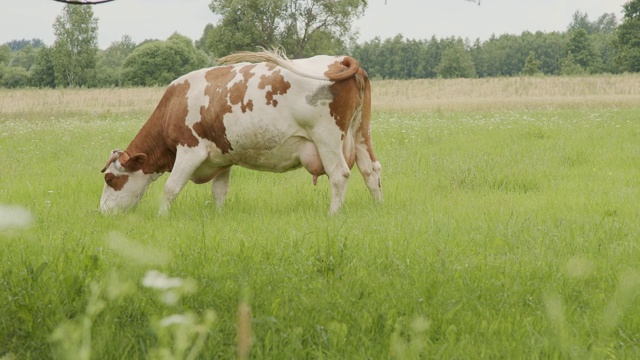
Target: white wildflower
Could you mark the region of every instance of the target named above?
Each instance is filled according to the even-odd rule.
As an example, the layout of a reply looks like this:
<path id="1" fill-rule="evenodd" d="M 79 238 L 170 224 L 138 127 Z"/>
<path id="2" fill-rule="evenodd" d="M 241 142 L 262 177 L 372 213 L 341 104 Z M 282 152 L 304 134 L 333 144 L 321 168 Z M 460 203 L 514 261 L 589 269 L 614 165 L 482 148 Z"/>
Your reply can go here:
<path id="1" fill-rule="evenodd" d="M 149 270 L 146 274 L 142 281 L 142 283 L 145 287 L 163 290 L 180 287 L 183 282 L 181 278 L 172 278 L 162 273 L 155 270 Z"/>
<path id="2" fill-rule="evenodd" d="M 186 322 L 187 320 L 186 316 L 179 314 L 174 314 L 161 319 L 160 324 L 163 327 L 167 327 L 174 324 L 182 324 Z"/>
<path id="3" fill-rule="evenodd" d="M 160 300 L 166 304 L 172 306 L 177 304 L 180 299 L 180 295 L 174 291 L 169 290 L 164 292 L 160 295 Z"/>
<path id="4" fill-rule="evenodd" d="M 33 217 L 29 210 L 25 208 L 19 206 L 11 205 L 4 205 L 0 204 L 0 231 L 10 228 L 28 228 L 33 222 Z"/>

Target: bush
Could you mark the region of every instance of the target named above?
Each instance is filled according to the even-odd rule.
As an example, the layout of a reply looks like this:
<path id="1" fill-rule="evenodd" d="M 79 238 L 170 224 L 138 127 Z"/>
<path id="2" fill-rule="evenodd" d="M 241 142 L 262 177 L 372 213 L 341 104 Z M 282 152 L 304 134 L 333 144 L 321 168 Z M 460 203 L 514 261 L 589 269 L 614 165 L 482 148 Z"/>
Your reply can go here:
<path id="1" fill-rule="evenodd" d="M 21 67 L 10 67 L 5 69 L 4 73 L 0 82 L 3 87 L 10 88 L 14 88 L 27 87 L 30 83 L 30 73 L 25 69 Z"/>
<path id="2" fill-rule="evenodd" d="M 178 77 L 191 71 L 207 66 L 209 62 L 207 55 L 202 51 L 195 48 L 189 39 L 179 35 L 175 34 L 166 41 L 157 41 L 146 43 L 138 47 L 128 56 L 123 65 L 122 79 L 124 85 L 145 86 L 151 86 L 166 85 Z"/>

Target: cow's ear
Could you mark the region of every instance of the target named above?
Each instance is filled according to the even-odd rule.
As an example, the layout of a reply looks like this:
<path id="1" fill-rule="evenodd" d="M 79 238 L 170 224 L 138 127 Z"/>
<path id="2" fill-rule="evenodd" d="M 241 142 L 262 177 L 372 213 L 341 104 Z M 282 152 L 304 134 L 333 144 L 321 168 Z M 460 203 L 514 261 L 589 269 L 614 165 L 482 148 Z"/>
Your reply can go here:
<path id="1" fill-rule="evenodd" d="M 147 157 L 147 155 L 143 153 L 139 153 L 133 155 L 129 157 L 125 163 L 122 163 L 122 166 L 126 169 L 130 171 L 137 171 L 141 169 Z"/>

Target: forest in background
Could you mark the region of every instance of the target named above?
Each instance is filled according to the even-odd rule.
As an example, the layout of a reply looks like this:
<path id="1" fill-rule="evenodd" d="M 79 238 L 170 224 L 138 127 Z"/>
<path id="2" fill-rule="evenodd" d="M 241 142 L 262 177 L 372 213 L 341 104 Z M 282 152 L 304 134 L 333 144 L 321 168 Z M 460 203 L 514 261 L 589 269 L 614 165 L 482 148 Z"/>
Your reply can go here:
<path id="1" fill-rule="evenodd" d="M 282 46 L 292 58 L 319 54 L 347 54 L 355 56 L 373 79 L 478 78 L 516 76 L 611 74 L 640 71 L 640 0 L 632 0 L 623 6 L 623 19 L 618 20 L 614 14 L 606 13 L 592 21 L 586 13 L 576 11 L 564 32 L 543 32 L 495 35 L 484 41 L 451 37 L 447 38 L 409 39 L 400 34 L 395 37 L 356 43 L 348 22 L 363 12 L 363 2 L 345 0 L 325 3 L 342 3 L 341 7 L 323 8 L 313 15 L 308 8 L 278 8 L 271 13 L 258 11 L 257 5 L 269 4 L 278 0 L 236 2 L 224 0 L 212 0 L 210 10 L 223 16 L 219 24 L 206 26 L 200 39 L 193 40 L 176 32 L 165 40 L 150 39 L 135 44 L 127 34 L 105 49 L 99 49 L 97 43 L 98 22 L 90 7 L 66 5 L 54 23 L 55 43 L 50 47 L 39 39 L 14 40 L 0 46 L 0 87 L 10 88 L 29 87 L 102 87 L 163 86 L 183 74 L 199 68 L 215 65 L 215 59 L 237 50 L 256 50 L 257 46 L 269 47 Z M 265 17 L 271 21 L 262 29 Z M 240 2 L 246 7 L 236 7 Z M 305 3 L 293 1 L 287 4 Z"/>

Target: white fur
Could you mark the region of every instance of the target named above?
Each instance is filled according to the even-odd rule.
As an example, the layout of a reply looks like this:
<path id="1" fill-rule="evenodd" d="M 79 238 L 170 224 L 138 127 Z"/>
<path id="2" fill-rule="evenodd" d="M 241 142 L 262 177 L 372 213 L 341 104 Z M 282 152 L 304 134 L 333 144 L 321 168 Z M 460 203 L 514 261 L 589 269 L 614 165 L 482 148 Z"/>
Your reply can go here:
<path id="1" fill-rule="evenodd" d="M 130 208 L 135 207 L 144 194 L 149 184 L 159 176 L 158 174 L 144 174 L 141 170 L 133 172 L 128 172 L 120 165 L 119 161 L 115 161 L 109 165 L 108 172 L 118 176 L 125 174 L 129 176 L 123 188 L 118 191 L 115 190 L 105 183 L 100 202 L 100 211 L 103 213 L 109 213 Z"/>

